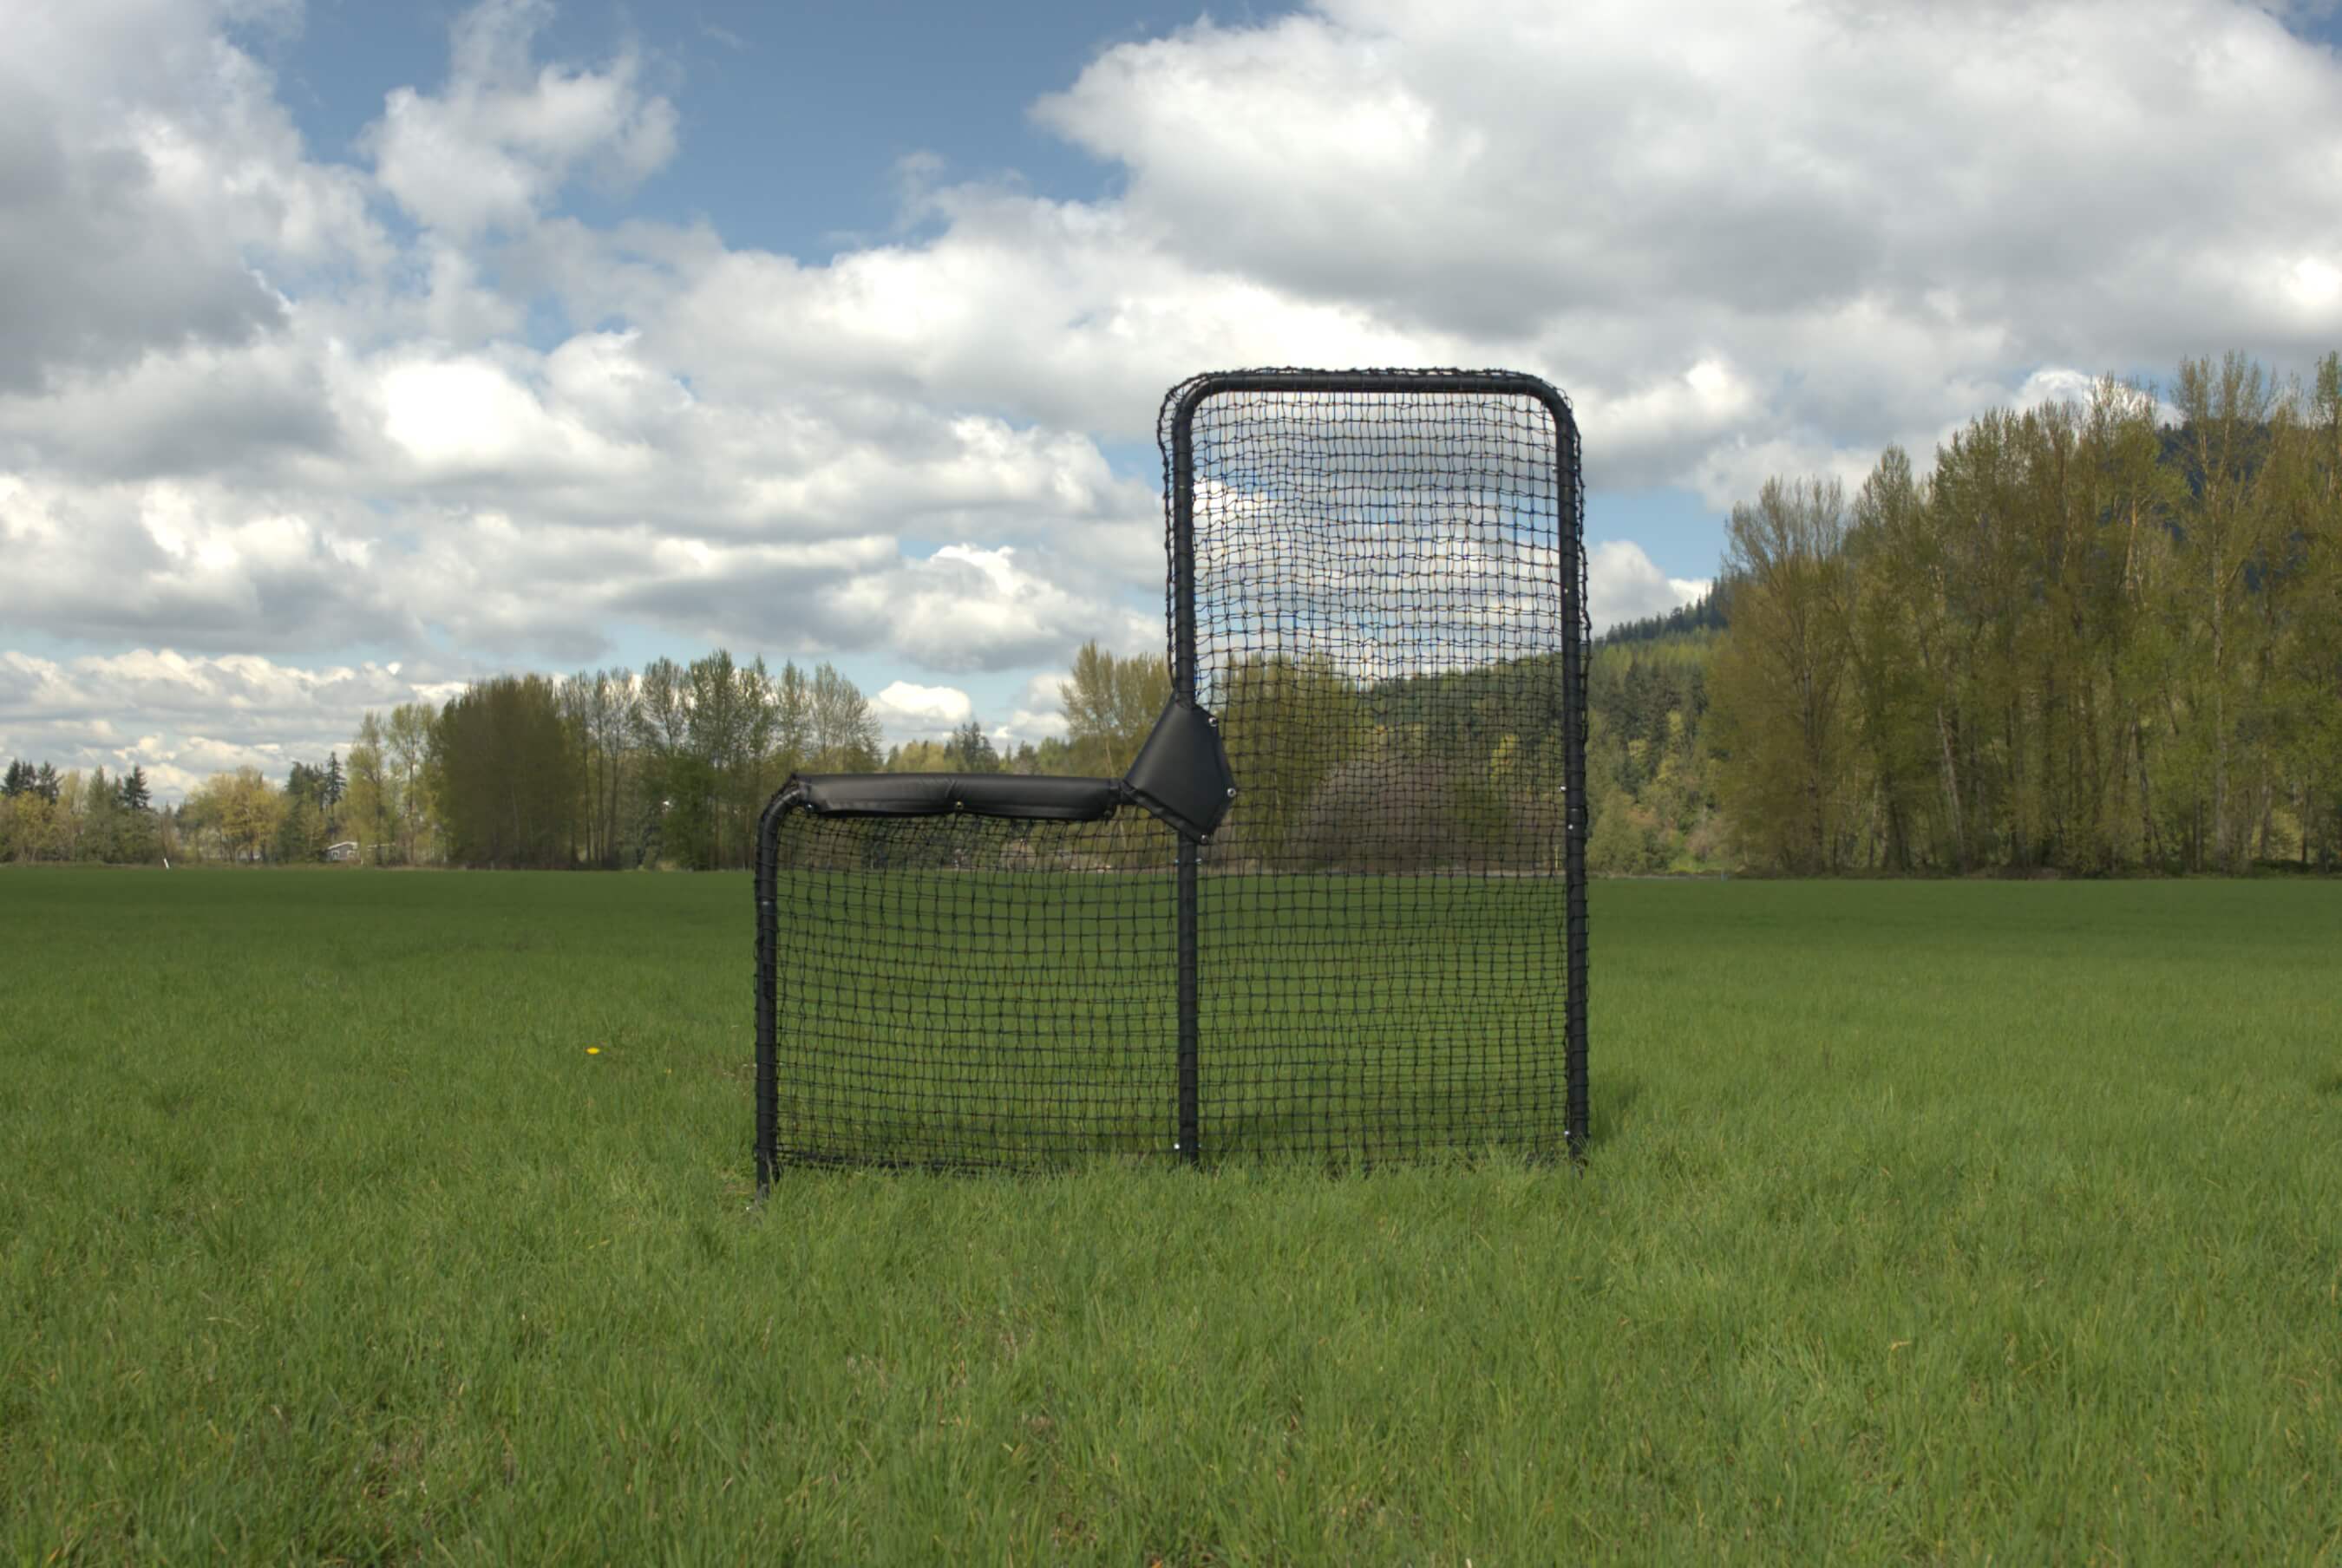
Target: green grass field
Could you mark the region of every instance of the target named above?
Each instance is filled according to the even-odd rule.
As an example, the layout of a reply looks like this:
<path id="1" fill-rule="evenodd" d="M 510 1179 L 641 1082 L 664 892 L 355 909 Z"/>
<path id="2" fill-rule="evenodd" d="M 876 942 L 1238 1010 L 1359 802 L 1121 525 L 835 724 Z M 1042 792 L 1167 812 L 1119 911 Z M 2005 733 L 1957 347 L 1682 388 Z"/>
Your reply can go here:
<path id="1" fill-rule="evenodd" d="M 1594 892 L 1594 1156 L 1584 1175 L 1498 1162 L 1336 1177 L 1294 1169 L 1105 1168 L 1027 1179 L 796 1172 L 751 1209 L 749 891 L 740 876 L 0 872 L 0 1534 L 8 1562 L 1211 1563 L 2342 1563 L 2342 888 L 2331 884 L 1599 884 Z"/>

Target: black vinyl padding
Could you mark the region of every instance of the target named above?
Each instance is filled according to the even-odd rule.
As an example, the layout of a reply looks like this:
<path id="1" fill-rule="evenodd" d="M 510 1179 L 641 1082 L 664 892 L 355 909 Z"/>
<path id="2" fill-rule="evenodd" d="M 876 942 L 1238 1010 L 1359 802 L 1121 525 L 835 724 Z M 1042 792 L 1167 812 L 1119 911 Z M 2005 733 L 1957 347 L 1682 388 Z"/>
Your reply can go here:
<path id="1" fill-rule="evenodd" d="M 1174 700 L 1164 711 L 1123 781 L 1133 798 L 1181 833 L 1196 839 L 1206 839 L 1227 814 L 1236 791 L 1226 750 L 1211 716 L 1193 704 Z"/>
<path id="2" fill-rule="evenodd" d="M 1091 822 L 1109 817 L 1126 798 L 1122 781 L 1114 779 L 998 774 L 797 774 L 795 780 L 804 808 L 820 816 L 926 816 L 961 814 L 996 818 Z"/>

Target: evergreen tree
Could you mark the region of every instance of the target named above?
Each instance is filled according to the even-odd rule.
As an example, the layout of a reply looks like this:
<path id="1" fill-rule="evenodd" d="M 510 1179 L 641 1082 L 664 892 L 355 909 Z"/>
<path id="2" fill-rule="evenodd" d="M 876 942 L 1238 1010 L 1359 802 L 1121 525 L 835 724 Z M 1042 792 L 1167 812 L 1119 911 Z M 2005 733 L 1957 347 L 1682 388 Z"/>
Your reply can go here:
<path id="1" fill-rule="evenodd" d="M 13 759 L 5 771 L 5 782 L 0 782 L 0 798 L 15 798 L 27 792 L 32 786 L 32 770 L 29 764 Z"/>
<path id="2" fill-rule="evenodd" d="M 162 842 L 162 823 L 151 802 L 151 793 L 141 767 L 135 766 L 129 774 L 115 783 L 111 792 L 108 831 L 110 835 L 108 858 L 119 863 L 145 863 L 155 858 Z"/>
<path id="3" fill-rule="evenodd" d="M 60 776 L 51 763 L 44 762 L 40 765 L 32 781 L 31 790 L 45 802 L 53 805 L 57 803 L 61 785 Z"/>
<path id="4" fill-rule="evenodd" d="M 282 796 L 281 809 L 275 820 L 273 847 L 274 857 L 284 864 L 316 859 L 329 841 L 324 799 L 327 770 L 316 765 L 297 762 L 291 764 Z"/>
<path id="5" fill-rule="evenodd" d="M 1721 584 L 1717 584 L 1691 603 L 1660 614 L 1615 624 L 1596 640 L 1600 645 L 1665 640 L 1700 631 L 1721 630 L 1726 624 L 1726 611 Z"/>
<path id="6" fill-rule="evenodd" d="M 329 762 L 320 780 L 320 803 L 329 813 L 341 803 L 345 791 L 345 776 L 336 751 L 329 755 Z"/>
<path id="7" fill-rule="evenodd" d="M 95 769 L 83 785 L 79 806 L 78 834 L 74 846 L 76 859 L 110 864 L 122 857 L 119 830 L 122 812 L 119 782 L 108 779 L 101 767 Z"/>
<path id="8" fill-rule="evenodd" d="M 976 720 L 972 718 L 954 731 L 952 738 L 946 748 L 947 765 L 952 771 L 973 774 L 988 774 L 1001 772 L 1001 762 L 992 744 Z"/>

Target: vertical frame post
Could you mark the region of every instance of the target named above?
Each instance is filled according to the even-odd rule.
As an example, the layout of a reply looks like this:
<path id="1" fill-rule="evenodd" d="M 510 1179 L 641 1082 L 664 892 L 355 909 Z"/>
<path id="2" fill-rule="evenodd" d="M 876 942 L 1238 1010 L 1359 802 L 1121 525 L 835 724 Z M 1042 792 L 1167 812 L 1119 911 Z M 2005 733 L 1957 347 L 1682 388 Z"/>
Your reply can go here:
<path id="1" fill-rule="evenodd" d="M 1183 833 L 1177 846 L 1177 1149 L 1180 1159 L 1192 1165 L 1200 1162 L 1198 913 L 1199 850 L 1196 842 Z M 1195 608 L 1193 415 L 1197 397 L 1183 401 L 1175 418 L 1173 435 L 1174 480 L 1172 557 L 1173 641 L 1171 672 L 1173 701 L 1192 705 L 1196 700 L 1196 635 Z"/>
<path id="2" fill-rule="evenodd" d="M 794 780 L 769 799 L 758 820 L 754 885 L 756 914 L 756 1134 L 755 1153 L 758 1201 L 768 1195 L 777 1157 L 777 1045 L 776 1042 L 777 940 L 777 840 L 780 823 L 799 799 Z"/>
<path id="3" fill-rule="evenodd" d="M 1182 834 L 1177 849 L 1178 964 L 1177 1120 L 1179 1157 L 1192 1165 L 1200 1160 L 1198 1035 L 1199 1015 L 1197 932 L 1198 923 L 1198 861 L 1196 843 Z"/>
<path id="4" fill-rule="evenodd" d="M 1547 387 L 1543 397 L 1556 424 L 1557 504 L 1564 543 L 1561 564 L 1564 599 L 1563 658 L 1565 894 L 1566 991 L 1565 1001 L 1565 1136 L 1570 1159 L 1582 1164 L 1589 1140 L 1588 1026 L 1588 953 L 1586 853 L 1589 814 L 1586 789 L 1586 754 L 1588 734 L 1586 685 L 1590 629 L 1584 532 L 1584 500 L 1577 432 L 1559 394 Z"/>

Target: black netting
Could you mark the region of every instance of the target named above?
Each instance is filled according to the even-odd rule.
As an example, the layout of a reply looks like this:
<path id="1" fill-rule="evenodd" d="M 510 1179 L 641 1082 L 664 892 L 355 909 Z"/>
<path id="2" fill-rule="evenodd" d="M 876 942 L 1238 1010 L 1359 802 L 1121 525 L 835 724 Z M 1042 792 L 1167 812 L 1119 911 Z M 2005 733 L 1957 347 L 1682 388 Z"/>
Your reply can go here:
<path id="1" fill-rule="evenodd" d="M 1585 1139 L 1584 664 L 1586 636 L 1578 444 L 1565 403 L 1541 382 L 1499 373 L 1258 372 L 1203 376 L 1174 389 L 1163 406 L 1173 694 L 1215 715 L 1238 793 L 1226 817 L 1199 843 L 1128 804 L 1106 822 L 1016 821 L 1014 785 L 996 802 L 1013 815 L 839 816 L 842 805 L 900 806 L 900 791 L 786 790 L 768 811 L 759 875 L 759 1150 L 772 1159 L 1026 1166 L 1106 1154 L 1276 1154 L 1374 1161 L 1442 1147 L 1574 1152 Z M 1186 781 L 1211 773 L 1187 714 Z"/>
<path id="2" fill-rule="evenodd" d="M 789 808 L 779 815 L 772 899 L 778 991 L 774 1146 L 781 1161 L 965 1165 L 1046 1164 L 1104 1154 L 1173 1153 L 1177 982 L 1173 833 L 1135 809 L 1101 822 L 1006 821 L 956 814 L 908 817 L 826 817 Z"/>
<path id="3" fill-rule="evenodd" d="M 1186 387 L 1164 405 L 1176 666 L 1182 500 L 1193 539 L 1194 697 L 1216 715 L 1240 792 L 1229 817 L 1200 853 L 1198 1086 L 1203 1148 L 1380 1159 L 1436 1147 L 1506 1146 L 1557 1154 L 1567 1145 L 1571 914 L 1583 939 L 1582 891 L 1573 902 L 1567 787 L 1583 765 L 1569 724 L 1586 633 L 1575 435 L 1532 390 L 1458 391 L 1436 376 L 1361 390 L 1218 390 L 1196 402 L 1184 443 L 1174 427 Z"/>

